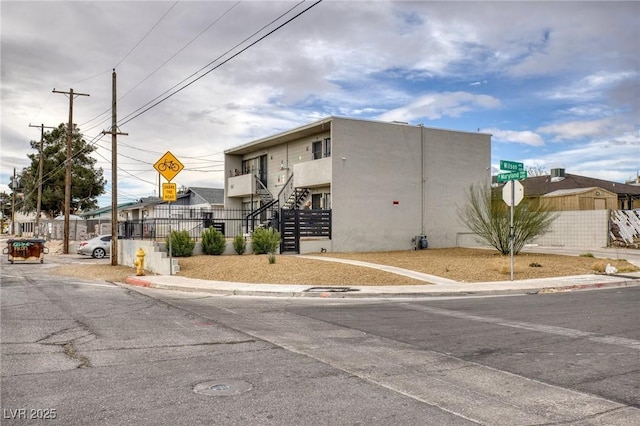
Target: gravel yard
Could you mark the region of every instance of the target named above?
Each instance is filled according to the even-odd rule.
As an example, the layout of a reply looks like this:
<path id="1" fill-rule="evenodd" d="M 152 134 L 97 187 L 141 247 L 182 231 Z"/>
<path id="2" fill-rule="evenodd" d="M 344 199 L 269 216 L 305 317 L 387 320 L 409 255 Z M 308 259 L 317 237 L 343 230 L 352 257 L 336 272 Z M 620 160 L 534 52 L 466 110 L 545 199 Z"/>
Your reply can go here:
<path id="1" fill-rule="evenodd" d="M 277 255 L 275 264 L 269 264 L 267 255 L 201 256 L 179 258 L 180 270 L 177 275 L 192 278 L 250 283 L 329 285 L 399 285 L 426 284 L 422 281 L 369 268 L 311 259 L 290 255 Z M 399 267 L 462 282 L 481 282 L 510 280 L 510 258 L 493 250 L 454 248 L 450 249 L 364 253 L 335 253 L 315 254 L 319 256 L 357 260 Z M 613 260 L 597 259 L 586 256 L 568 256 L 522 253 L 515 257 L 515 280 L 601 273 L 609 262 L 621 272 L 631 272 L 639 269 L 623 260 Z M 64 264 L 54 270 L 56 274 L 98 279 L 123 283 L 128 275 L 135 275 L 135 269 L 124 266 L 113 266 L 85 258 L 86 262 Z M 60 255 L 61 251 L 51 247 L 52 256 Z M 64 257 L 73 257 L 78 255 L 69 254 Z"/>

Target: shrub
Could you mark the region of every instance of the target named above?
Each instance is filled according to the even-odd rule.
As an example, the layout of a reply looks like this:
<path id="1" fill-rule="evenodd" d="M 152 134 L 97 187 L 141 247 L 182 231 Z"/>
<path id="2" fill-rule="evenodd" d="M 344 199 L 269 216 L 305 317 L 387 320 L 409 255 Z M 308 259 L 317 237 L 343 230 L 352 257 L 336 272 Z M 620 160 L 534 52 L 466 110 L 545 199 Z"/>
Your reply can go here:
<path id="1" fill-rule="evenodd" d="M 583 253 L 578 256 L 583 257 L 588 257 L 592 258 L 595 256 L 592 253 L 588 252 L 587 253 Z"/>
<path id="2" fill-rule="evenodd" d="M 241 255 L 245 253 L 246 249 L 246 241 L 243 235 L 236 235 L 236 236 L 233 241 L 233 245 L 235 252 L 239 255 Z"/>
<path id="3" fill-rule="evenodd" d="M 266 228 L 259 228 L 254 231 L 252 235 L 252 242 L 253 250 L 255 254 L 260 254 L 275 253 L 280 243 L 280 233 L 272 228 L 264 229 Z"/>
<path id="4" fill-rule="evenodd" d="M 220 255 L 225 252 L 226 246 L 226 240 L 223 234 L 218 230 L 212 227 L 211 227 L 202 231 L 202 248 L 204 253 L 208 255 Z"/>
<path id="5" fill-rule="evenodd" d="M 268 257 L 268 260 L 269 264 L 275 264 L 276 262 L 276 257 L 274 253 L 270 253 Z"/>
<path id="6" fill-rule="evenodd" d="M 188 257 L 192 255 L 195 246 L 195 242 L 193 240 L 189 235 L 187 231 L 172 231 L 170 235 L 166 237 L 167 252 L 171 246 L 170 255 L 176 257 Z"/>
<path id="7" fill-rule="evenodd" d="M 466 205 L 458 210 L 458 216 L 461 222 L 476 235 L 478 241 L 494 247 L 503 254 L 509 254 L 511 250 L 511 227 L 510 208 L 498 197 L 493 197 L 491 188 L 486 185 L 471 185 L 466 195 L 467 199 Z M 531 205 L 525 200 L 514 207 L 513 226 L 514 224 L 513 253 L 518 254 L 525 244 L 549 231 L 558 214 L 547 210 L 540 206 Z"/>

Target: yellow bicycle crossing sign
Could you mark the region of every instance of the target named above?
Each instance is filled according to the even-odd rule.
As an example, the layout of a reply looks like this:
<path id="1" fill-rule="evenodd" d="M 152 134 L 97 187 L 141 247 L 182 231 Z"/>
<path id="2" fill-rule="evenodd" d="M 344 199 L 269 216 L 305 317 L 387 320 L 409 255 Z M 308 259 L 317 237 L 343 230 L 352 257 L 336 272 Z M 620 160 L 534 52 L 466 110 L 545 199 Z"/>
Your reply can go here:
<path id="1" fill-rule="evenodd" d="M 169 150 L 154 164 L 154 168 L 169 182 L 185 167 Z"/>

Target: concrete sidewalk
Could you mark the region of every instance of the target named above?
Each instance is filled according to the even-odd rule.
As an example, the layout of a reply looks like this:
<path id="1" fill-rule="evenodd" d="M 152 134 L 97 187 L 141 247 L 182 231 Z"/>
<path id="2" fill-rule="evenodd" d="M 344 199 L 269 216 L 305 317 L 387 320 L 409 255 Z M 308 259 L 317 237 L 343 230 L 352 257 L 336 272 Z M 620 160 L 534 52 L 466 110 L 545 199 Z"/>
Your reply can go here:
<path id="1" fill-rule="evenodd" d="M 613 287 L 640 286 L 640 273 L 635 273 L 612 275 L 587 275 L 525 280 L 473 283 L 458 282 L 444 278 L 395 267 L 350 260 L 322 257 L 300 256 L 319 260 L 344 263 L 386 271 L 424 281 L 426 285 L 384 286 L 319 286 L 293 284 L 261 284 L 239 283 L 193 279 L 177 276 L 131 276 L 126 279 L 128 284 L 163 289 L 202 292 L 224 295 L 306 297 L 419 297 L 479 295 L 517 294 L 566 291 Z M 624 259 L 640 267 L 640 250 L 624 249 L 598 249 L 590 250 L 559 247 L 544 247 L 530 246 L 522 251 L 570 255 L 589 253 L 598 258 Z"/>

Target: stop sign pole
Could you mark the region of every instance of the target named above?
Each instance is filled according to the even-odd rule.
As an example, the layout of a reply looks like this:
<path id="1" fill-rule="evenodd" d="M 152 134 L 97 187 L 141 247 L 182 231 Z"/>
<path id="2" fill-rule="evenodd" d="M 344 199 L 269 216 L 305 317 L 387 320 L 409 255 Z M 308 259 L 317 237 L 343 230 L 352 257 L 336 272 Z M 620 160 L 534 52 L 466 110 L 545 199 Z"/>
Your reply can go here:
<path id="1" fill-rule="evenodd" d="M 514 225 L 514 207 L 522 201 L 524 194 L 524 189 L 522 185 L 517 179 L 526 179 L 527 173 L 524 169 L 523 163 L 500 160 L 500 166 L 501 170 L 507 170 L 511 172 L 498 174 L 498 181 L 506 181 L 503 191 L 503 199 L 506 204 L 510 206 L 510 233 L 509 237 L 510 241 L 510 280 L 514 281 L 514 242 L 515 238 Z"/>

